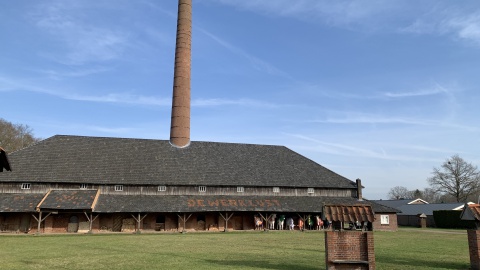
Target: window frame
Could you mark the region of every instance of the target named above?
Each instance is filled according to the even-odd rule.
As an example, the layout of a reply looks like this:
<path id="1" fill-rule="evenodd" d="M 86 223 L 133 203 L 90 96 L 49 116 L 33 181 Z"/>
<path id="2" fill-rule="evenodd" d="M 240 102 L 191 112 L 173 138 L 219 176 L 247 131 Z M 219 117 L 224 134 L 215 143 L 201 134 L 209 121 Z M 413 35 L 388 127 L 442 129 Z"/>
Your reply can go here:
<path id="1" fill-rule="evenodd" d="M 389 222 L 389 215 L 380 215 L 380 224 L 383 225 L 387 225 L 391 224 Z"/>
<path id="2" fill-rule="evenodd" d="M 198 189 L 199 192 L 205 193 L 207 189 L 207 187 L 205 186 L 199 186 Z"/>
<path id="3" fill-rule="evenodd" d="M 243 193 L 244 191 L 244 187 L 242 186 L 237 186 L 237 193 Z"/>
<path id="4" fill-rule="evenodd" d="M 315 193 L 315 189 L 313 188 L 307 188 L 307 194 L 314 194 Z"/>
<path id="5" fill-rule="evenodd" d="M 157 191 L 162 192 L 166 192 L 167 188 L 165 185 L 162 185 L 158 186 L 158 187 Z"/>
<path id="6" fill-rule="evenodd" d="M 30 190 L 31 188 L 31 183 L 22 183 L 21 185 L 21 189 L 24 190 Z"/>
<path id="7" fill-rule="evenodd" d="M 115 185 L 114 188 L 115 191 L 118 192 L 123 192 L 124 190 L 124 186 L 122 185 Z"/>
<path id="8" fill-rule="evenodd" d="M 83 190 L 88 189 L 88 184 L 82 183 L 79 185 L 79 189 Z"/>
<path id="9" fill-rule="evenodd" d="M 280 187 L 273 187 L 273 188 L 272 192 L 275 193 L 280 193 Z"/>

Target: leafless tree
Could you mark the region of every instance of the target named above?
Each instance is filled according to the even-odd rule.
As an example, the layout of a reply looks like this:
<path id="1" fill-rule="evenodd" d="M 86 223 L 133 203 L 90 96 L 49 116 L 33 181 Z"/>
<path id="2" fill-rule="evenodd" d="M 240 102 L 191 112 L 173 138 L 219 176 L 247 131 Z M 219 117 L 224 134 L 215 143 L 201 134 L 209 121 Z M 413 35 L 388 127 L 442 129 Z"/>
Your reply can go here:
<path id="1" fill-rule="evenodd" d="M 409 191 L 406 187 L 400 186 L 396 186 L 392 188 L 391 188 L 389 192 L 388 193 L 388 198 L 393 200 L 404 199 L 412 199 L 413 197 L 413 193 L 415 192 Z"/>
<path id="2" fill-rule="evenodd" d="M 31 129 L 29 126 L 20 124 L 13 124 L 1 118 L 0 119 L 0 146 L 8 152 L 12 152 L 21 149 L 41 140 L 39 138 L 35 138 Z"/>
<path id="3" fill-rule="evenodd" d="M 432 174 L 433 176 L 427 180 L 433 189 L 455 198 L 456 202 L 462 202 L 466 200 L 468 196 L 478 191 L 480 186 L 479 184 L 480 176 L 477 167 L 467 162 L 457 155 L 454 155 L 443 163 L 440 168 L 434 168 Z"/>
<path id="4" fill-rule="evenodd" d="M 422 199 L 430 203 L 440 203 L 442 202 L 444 198 L 443 198 L 442 194 L 435 190 L 431 188 L 425 188 L 422 192 L 422 194 L 421 199 Z"/>

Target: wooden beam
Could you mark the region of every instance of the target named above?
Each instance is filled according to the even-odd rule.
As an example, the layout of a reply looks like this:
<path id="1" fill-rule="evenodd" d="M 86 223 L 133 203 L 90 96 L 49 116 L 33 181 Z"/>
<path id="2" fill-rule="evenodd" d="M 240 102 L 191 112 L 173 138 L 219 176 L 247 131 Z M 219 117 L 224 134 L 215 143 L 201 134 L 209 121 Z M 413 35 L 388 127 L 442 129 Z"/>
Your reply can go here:
<path id="1" fill-rule="evenodd" d="M 93 218 L 93 213 L 90 213 L 90 216 L 88 215 L 86 211 L 84 211 L 84 213 L 86 217 L 89 222 L 89 233 L 92 233 L 93 221 L 97 219 L 100 214 L 98 214 L 94 217 Z"/>
<path id="2" fill-rule="evenodd" d="M 187 220 L 191 217 L 193 213 L 192 213 L 187 217 L 186 218 L 186 213 L 183 213 L 183 219 L 178 213 L 177 215 L 183 222 L 183 226 L 182 233 L 185 232 L 185 225 Z"/>
<path id="3" fill-rule="evenodd" d="M 46 215 L 46 216 L 42 218 L 42 211 L 40 211 L 39 214 L 39 218 L 37 218 L 32 214 L 33 218 L 34 217 L 38 224 L 37 230 L 37 234 L 40 234 L 41 223 L 50 215 L 51 215 L 51 212 Z"/>
<path id="4" fill-rule="evenodd" d="M 232 217 L 234 213 L 232 212 L 229 216 L 227 211 L 226 213 L 225 211 L 225 216 L 223 216 L 221 212 L 219 212 L 220 216 L 224 219 L 225 223 L 225 227 L 224 230 L 226 233 L 228 230 L 228 220 Z"/>
<path id="5" fill-rule="evenodd" d="M 300 218 L 302 221 L 302 227 L 301 229 L 299 225 L 299 229 L 302 231 L 304 231 L 305 227 L 305 222 L 306 218 L 305 216 L 301 216 L 301 215 L 297 213 L 297 214 Z"/>

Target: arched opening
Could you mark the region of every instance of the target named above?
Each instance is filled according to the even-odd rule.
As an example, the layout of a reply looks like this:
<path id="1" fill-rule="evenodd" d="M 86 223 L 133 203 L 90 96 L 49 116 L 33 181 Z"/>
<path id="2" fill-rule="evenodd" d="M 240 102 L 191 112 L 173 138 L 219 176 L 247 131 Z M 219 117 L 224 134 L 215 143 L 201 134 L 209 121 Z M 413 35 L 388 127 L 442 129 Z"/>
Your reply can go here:
<path id="1" fill-rule="evenodd" d="M 79 225 L 79 220 L 78 216 L 74 215 L 73 215 L 71 216 L 70 216 L 68 224 L 67 231 L 68 232 L 76 233 L 78 231 Z"/>

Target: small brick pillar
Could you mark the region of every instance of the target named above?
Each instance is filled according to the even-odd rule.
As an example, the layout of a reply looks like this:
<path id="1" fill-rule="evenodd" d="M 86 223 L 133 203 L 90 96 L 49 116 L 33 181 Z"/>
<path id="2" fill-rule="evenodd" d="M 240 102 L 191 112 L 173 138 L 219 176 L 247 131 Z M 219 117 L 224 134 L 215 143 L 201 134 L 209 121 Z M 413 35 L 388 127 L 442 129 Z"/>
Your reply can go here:
<path id="1" fill-rule="evenodd" d="M 346 270 L 375 270 L 374 240 L 372 231 L 325 231 L 325 257 L 327 270 L 345 269 Z"/>
<path id="2" fill-rule="evenodd" d="M 427 228 L 427 216 L 423 213 L 419 215 L 418 214 L 419 220 L 419 227 L 422 228 Z"/>
<path id="3" fill-rule="evenodd" d="M 469 269 L 476 270 L 480 270 L 480 230 L 474 230 L 472 229 L 467 231 L 469 248 L 470 262 L 471 268 Z"/>

